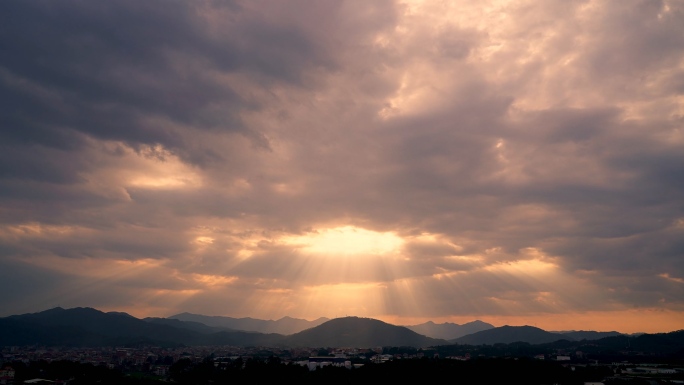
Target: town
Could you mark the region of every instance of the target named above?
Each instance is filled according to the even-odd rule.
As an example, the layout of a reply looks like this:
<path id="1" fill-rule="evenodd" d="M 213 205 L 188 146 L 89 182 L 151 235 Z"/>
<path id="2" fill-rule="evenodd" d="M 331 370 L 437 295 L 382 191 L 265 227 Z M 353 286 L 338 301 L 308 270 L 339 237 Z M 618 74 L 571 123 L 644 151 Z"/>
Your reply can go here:
<path id="1" fill-rule="evenodd" d="M 540 384 L 550 382 L 562 384 L 669 384 L 684 383 L 684 361 L 680 354 L 665 356 L 626 351 L 598 354 L 566 349 L 552 349 L 526 345 L 524 350 L 519 344 L 499 344 L 495 346 L 440 346 L 422 349 L 393 347 L 360 348 L 293 348 L 214 346 L 178 347 L 169 348 L 149 346 L 84 348 L 29 346 L 2 347 L 0 351 L 0 384 L 5 385 L 45 383 L 51 384 L 120 383 L 143 384 L 157 384 L 169 381 L 186 384 L 222 383 L 230 377 L 234 383 L 260 378 L 267 380 L 272 377 L 297 379 L 303 383 L 323 379 L 332 383 L 344 383 L 348 380 L 405 374 L 426 377 L 440 373 L 458 373 L 465 383 L 517 383 Z M 506 377 L 497 377 L 497 373 L 506 373 Z"/>

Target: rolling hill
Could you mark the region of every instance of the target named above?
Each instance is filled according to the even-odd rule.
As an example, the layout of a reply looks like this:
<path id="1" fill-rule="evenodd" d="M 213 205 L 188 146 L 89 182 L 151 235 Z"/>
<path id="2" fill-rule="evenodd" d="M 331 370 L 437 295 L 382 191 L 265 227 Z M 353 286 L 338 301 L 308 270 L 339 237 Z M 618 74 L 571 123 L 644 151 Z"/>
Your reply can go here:
<path id="1" fill-rule="evenodd" d="M 365 347 L 392 346 L 402 346 L 423 347 L 447 343 L 447 341 L 432 338 L 421 335 L 405 327 L 392 325 L 375 319 L 354 317 L 343 317 L 328 321 L 318 326 L 292 335 L 285 338 L 284 343 L 290 346 L 342 347 Z"/>
<path id="2" fill-rule="evenodd" d="M 580 341 L 581 340 L 596 340 L 607 337 L 619 336 L 621 333 L 614 331 L 605 332 L 591 331 L 574 331 L 554 332 L 562 335 L 566 337 L 567 339 Z"/>
<path id="3" fill-rule="evenodd" d="M 498 343 L 503 343 L 524 342 L 532 344 L 537 344 L 548 343 L 567 338 L 562 335 L 548 332 L 536 327 L 528 326 L 509 326 L 504 326 L 477 332 L 469 335 L 458 338 L 451 341 L 459 344 L 480 345 L 492 345 Z"/>

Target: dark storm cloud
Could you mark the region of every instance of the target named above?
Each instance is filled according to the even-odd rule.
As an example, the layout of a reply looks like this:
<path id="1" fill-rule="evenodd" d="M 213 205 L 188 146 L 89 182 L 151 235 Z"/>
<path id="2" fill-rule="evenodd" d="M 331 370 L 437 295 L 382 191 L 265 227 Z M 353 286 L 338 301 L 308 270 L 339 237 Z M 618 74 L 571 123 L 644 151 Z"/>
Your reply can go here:
<path id="1" fill-rule="evenodd" d="M 148 121 L 153 117 L 196 130 L 210 130 L 247 135 L 260 145 L 267 145 L 261 133 L 247 127 L 240 121 L 241 109 L 260 109 L 260 104 L 227 84 L 218 82 L 212 73 L 227 75 L 242 72 L 241 76 L 255 76 L 268 85 L 274 82 L 301 83 L 303 74 L 308 68 L 331 64 L 325 53 L 295 26 L 270 24 L 257 12 L 227 3 L 216 9 L 209 3 L 120 1 L 100 4 L 78 1 L 71 1 L 59 4 L 37 1 L 3 3 L 1 11 L 3 30 L 0 92 L 4 107 L 2 136 L 11 143 L 38 144 L 67 150 L 83 143 L 73 130 L 101 139 L 122 141 L 133 146 L 161 144 L 194 161 L 201 162 L 203 149 L 188 151 L 187 137 L 176 130 Z M 210 17 L 216 13 L 221 23 L 212 23 Z"/>
<path id="2" fill-rule="evenodd" d="M 58 184 L 70 184 L 82 181 L 78 176 L 78 171 L 85 167 L 83 159 L 79 159 L 78 155 L 59 149 L 34 146 L 29 147 L 5 144 L 0 147 L 0 179 L 29 180 Z"/>

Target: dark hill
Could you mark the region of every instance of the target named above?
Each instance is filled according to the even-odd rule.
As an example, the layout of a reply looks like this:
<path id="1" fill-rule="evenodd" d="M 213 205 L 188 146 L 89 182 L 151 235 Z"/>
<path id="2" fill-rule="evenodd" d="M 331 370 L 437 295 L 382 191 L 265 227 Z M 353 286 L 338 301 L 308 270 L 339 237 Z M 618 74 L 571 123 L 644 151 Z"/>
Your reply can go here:
<path id="1" fill-rule="evenodd" d="M 191 343 L 195 338 L 196 333 L 190 331 L 173 328 L 165 325 L 153 325 L 124 313 L 106 313 L 90 308 L 78 308 L 70 309 L 54 308 L 43 312 L 12 316 L 0 319 L 0 345 L 21 345 L 38 344 L 80 346 L 85 346 L 138 343 L 147 343 L 184 344 Z"/>
<path id="2" fill-rule="evenodd" d="M 584 340 L 596 340 L 607 337 L 619 336 L 621 333 L 614 331 L 607 332 L 587 331 L 571 331 L 567 332 L 559 332 L 559 334 L 570 340 L 575 340 L 579 341 Z"/>
<path id="3" fill-rule="evenodd" d="M 684 356 L 684 330 L 679 330 L 668 333 L 646 334 L 639 335 L 632 340 L 631 349 L 648 352 L 669 353 L 673 353 L 677 352 L 683 356 Z"/>
<path id="4" fill-rule="evenodd" d="M 452 341 L 459 344 L 480 345 L 493 345 L 499 343 L 525 342 L 531 344 L 539 344 L 548 343 L 567 338 L 562 335 L 548 332 L 536 327 L 528 326 L 504 326 L 478 332 L 454 340 Z"/>
<path id="5" fill-rule="evenodd" d="M 427 337 L 414 332 L 407 328 L 393 325 L 375 319 L 354 317 L 345 317 L 331 320 L 318 326 L 292 335 L 285 338 L 284 343 L 290 346 L 329 347 L 360 347 L 401 346 L 423 347 L 448 343 L 444 340 L 440 340 Z"/>
<path id="6" fill-rule="evenodd" d="M 138 319 L 125 313 L 106 313 L 90 308 L 80 308 L 68 309 L 56 308 L 41 312 L 0 318 L 0 346 L 25 345 L 39 344 L 53 346 L 100 346 L 150 344 L 166 346 L 189 345 L 274 345 L 280 342 L 284 336 L 273 334 L 250 333 L 241 331 L 229 331 L 211 332 L 206 325 L 183 325 L 180 321 L 174 326 L 157 322 L 149 322 Z M 197 331 L 204 328 L 203 332 Z"/>

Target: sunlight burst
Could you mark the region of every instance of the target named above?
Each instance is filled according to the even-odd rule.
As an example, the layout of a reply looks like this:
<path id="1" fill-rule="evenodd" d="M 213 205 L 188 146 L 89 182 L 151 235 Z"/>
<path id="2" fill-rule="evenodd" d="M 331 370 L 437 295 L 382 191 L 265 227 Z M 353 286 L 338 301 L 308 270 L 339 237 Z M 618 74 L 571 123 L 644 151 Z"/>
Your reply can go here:
<path id="1" fill-rule="evenodd" d="M 392 232 L 377 232 L 351 226 L 340 227 L 320 230 L 304 235 L 284 238 L 283 241 L 287 244 L 297 245 L 302 251 L 315 254 L 340 255 L 366 255 L 371 254 L 375 255 L 388 254 L 392 253 L 400 249 L 404 242 L 403 239 Z"/>

